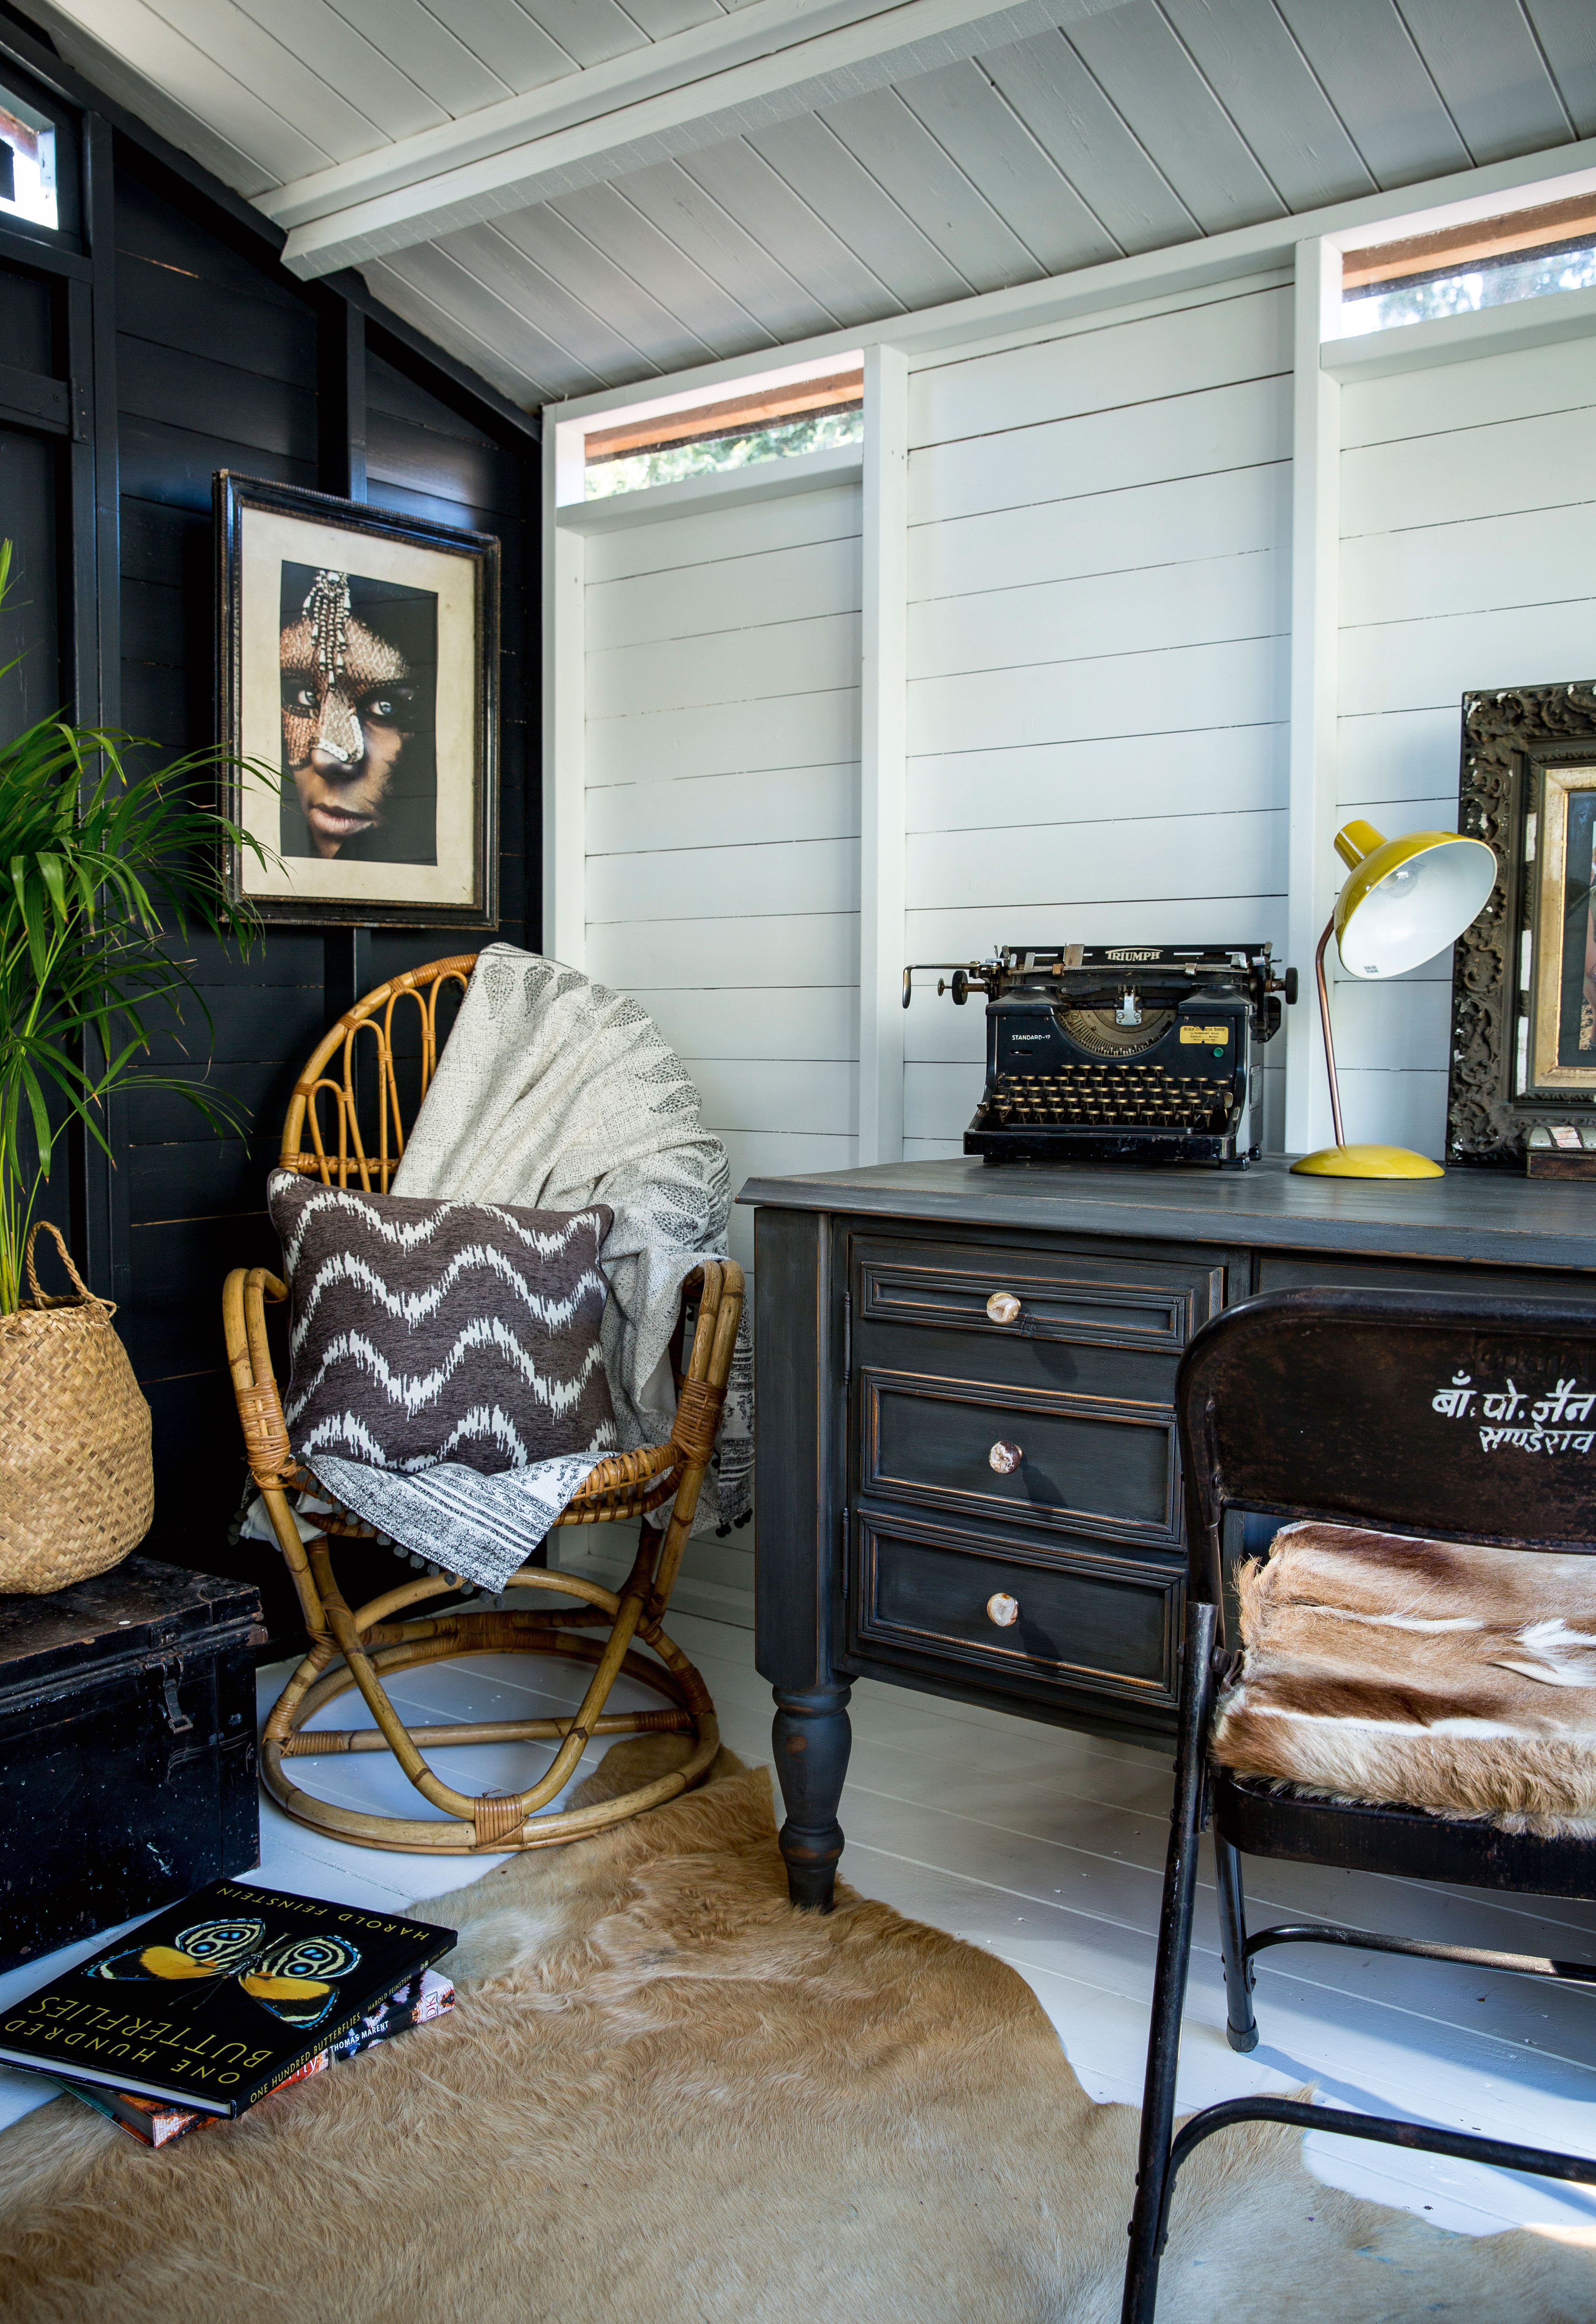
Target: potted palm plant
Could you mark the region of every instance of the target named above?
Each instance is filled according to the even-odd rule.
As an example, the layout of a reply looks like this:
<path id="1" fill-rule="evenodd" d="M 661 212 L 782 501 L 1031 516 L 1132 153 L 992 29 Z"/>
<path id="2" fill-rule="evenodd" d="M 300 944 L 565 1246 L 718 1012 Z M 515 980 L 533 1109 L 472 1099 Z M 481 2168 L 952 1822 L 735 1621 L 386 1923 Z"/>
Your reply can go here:
<path id="1" fill-rule="evenodd" d="M 225 899 L 219 871 L 222 843 L 265 853 L 208 803 L 221 752 L 199 751 L 152 770 L 132 754 L 149 751 L 134 737 L 51 716 L 0 744 L 0 1591 L 48 1591 L 114 1565 L 146 1532 L 152 1510 L 149 1410 L 110 1322 L 114 1307 L 88 1292 L 55 1227 L 48 1226 L 77 1287 L 70 1297 L 49 1297 L 37 1284 L 34 1212 L 67 1130 L 78 1123 L 109 1157 L 106 1100 L 128 1084 L 175 1092 L 220 1132 L 241 1125 L 242 1108 L 194 1075 L 152 1069 L 152 1033 L 190 1012 L 210 1024 L 189 967 L 171 947 L 195 927 L 248 945 L 254 924 Z M 0 599 L 10 577 L 11 543 L 0 541 Z"/>

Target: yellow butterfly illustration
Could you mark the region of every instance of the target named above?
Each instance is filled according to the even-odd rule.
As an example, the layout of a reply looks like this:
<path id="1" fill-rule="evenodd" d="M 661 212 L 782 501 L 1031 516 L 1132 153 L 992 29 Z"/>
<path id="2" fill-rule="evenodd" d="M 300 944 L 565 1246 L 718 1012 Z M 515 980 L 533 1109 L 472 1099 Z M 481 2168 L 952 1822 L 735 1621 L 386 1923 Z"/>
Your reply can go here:
<path id="1" fill-rule="evenodd" d="M 269 1940 L 264 1922 L 242 1918 L 205 1922 L 180 1932 L 173 1942 L 129 1947 L 96 1966 L 89 1974 L 115 1980 L 233 1979 L 250 1998 L 283 2022 L 297 2028 L 313 2028 L 329 2013 L 337 1998 L 335 1983 L 359 1964 L 359 1950 L 344 1938 L 326 1933 Z"/>

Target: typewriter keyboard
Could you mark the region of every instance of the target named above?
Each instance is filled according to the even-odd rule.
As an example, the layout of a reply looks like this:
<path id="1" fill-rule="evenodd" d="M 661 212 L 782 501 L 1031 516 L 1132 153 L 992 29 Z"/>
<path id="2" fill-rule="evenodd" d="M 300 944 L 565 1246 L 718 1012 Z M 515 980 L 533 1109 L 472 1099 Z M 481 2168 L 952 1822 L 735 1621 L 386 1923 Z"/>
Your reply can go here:
<path id="1" fill-rule="evenodd" d="M 1226 1124 L 1230 1082 L 1173 1074 L 1161 1067 L 1122 1065 L 1108 1063 L 1067 1066 L 1055 1075 L 999 1075 L 990 1090 L 983 1111 L 986 1126 L 1003 1129 L 1052 1126 L 1087 1128 L 1145 1128 L 1204 1133 L 1222 1131 Z"/>

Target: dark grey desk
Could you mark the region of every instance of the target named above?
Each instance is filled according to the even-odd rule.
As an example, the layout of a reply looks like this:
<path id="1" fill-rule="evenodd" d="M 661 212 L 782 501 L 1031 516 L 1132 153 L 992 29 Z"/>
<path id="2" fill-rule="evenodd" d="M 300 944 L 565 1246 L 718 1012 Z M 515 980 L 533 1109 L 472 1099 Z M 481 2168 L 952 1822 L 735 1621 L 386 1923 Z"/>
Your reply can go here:
<path id="1" fill-rule="evenodd" d="M 1471 1171 L 1425 1182 L 1377 1183 L 1296 1178 L 1275 1158 L 1245 1172 L 1008 1167 L 955 1160 L 749 1181 L 738 1200 L 757 1206 L 755 1300 L 758 1370 L 757 1664 L 776 1692 L 775 1756 L 789 1814 L 781 1840 L 796 1902 L 827 1903 L 844 1840 L 835 1815 L 847 1763 L 850 1682 L 863 1674 L 1115 1736 L 1158 1742 L 1173 1737 L 1184 1609 L 1185 1538 L 1171 1397 L 1180 1352 L 1197 1326 L 1222 1306 L 1270 1288 L 1318 1284 L 1581 1296 L 1596 1259 L 1596 1187 Z M 1009 1322 L 992 1321 L 986 1302 L 1005 1293 L 1019 1307 Z"/>

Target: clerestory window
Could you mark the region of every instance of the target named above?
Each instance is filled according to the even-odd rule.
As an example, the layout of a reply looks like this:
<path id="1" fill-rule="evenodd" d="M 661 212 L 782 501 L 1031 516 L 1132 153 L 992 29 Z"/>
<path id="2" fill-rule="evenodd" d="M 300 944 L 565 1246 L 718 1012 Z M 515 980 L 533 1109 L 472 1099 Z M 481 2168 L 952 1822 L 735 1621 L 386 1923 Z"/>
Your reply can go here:
<path id="1" fill-rule="evenodd" d="M 1552 294 L 1596 287 L 1596 197 L 1586 195 L 1343 254 L 1342 337 L 1359 336 Z"/>
<path id="2" fill-rule="evenodd" d="M 724 401 L 636 418 L 586 435 L 585 498 L 589 500 L 680 481 L 687 477 L 860 443 L 863 436 L 863 378 L 862 367 L 755 390 Z"/>
<path id="3" fill-rule="evenodd" d="M 50 118 L 0 85 L 0 217 L 15 217 L 52 230 L 58 227 L 55 126 Z"/>

